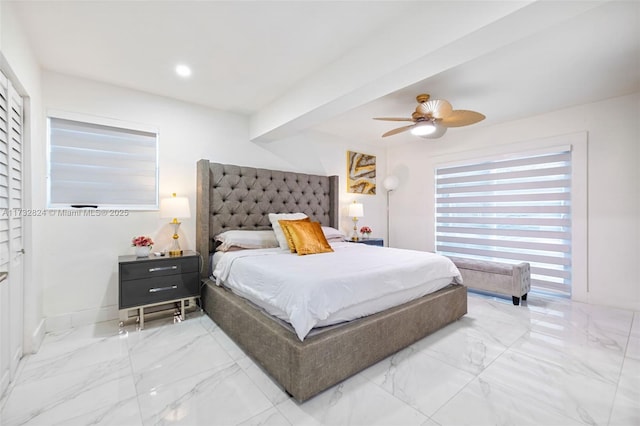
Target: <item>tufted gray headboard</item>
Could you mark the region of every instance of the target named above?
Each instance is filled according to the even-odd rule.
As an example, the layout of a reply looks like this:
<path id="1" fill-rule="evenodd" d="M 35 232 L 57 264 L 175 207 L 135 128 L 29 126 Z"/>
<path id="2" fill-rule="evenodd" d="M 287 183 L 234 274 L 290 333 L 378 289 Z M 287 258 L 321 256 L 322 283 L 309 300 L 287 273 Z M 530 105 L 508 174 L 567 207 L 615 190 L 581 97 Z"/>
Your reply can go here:
<path id="1" fill-rule="evenodd" d="M 338 195 L 339 191 L 338 176 L 323 176 L 213 163 L 203 159 L 197 162 L 197 208 L 196 243 L 197 249 L 205 259 L 215 248 L 214 236 L 229 229 L 272 229 L 267 213 L 283 213 L 302 212 L 306 214 L 314 221 L 319 221 L 322 225 L 338 228 L 339 217 Z M 205 276 L 209 271 L 202 271 Z"/>

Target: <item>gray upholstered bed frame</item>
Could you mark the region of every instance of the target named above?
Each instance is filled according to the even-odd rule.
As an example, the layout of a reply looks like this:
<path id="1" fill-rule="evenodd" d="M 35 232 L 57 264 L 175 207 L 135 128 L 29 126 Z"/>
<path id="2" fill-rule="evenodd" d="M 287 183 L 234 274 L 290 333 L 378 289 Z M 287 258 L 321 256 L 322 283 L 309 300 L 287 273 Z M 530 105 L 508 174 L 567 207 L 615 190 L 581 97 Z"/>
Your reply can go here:
<path id="1" fill-rule="evenodd" d="M 295 334 L 243 299 L 208 279 L 210 272 L 204 267 L 202 298 L 203 308 L 216 324 L 259 364 L 298 401 L 304 401 L 461 317 L 467 312 L 466 288 L 460 285 L 451 285 L 439 291 L 402 305 L 343 325 L 307 338 L 302 343 Z M 302 212 L 325 225 L 338 228 L 338 178 L 211 163 L 207 160 L 200 160 L 197 165 L 197 248 L 208 266 L 208 256 L 215 248 L 214 235 L 229 229 L 271 229 L 267 213 Z"/>

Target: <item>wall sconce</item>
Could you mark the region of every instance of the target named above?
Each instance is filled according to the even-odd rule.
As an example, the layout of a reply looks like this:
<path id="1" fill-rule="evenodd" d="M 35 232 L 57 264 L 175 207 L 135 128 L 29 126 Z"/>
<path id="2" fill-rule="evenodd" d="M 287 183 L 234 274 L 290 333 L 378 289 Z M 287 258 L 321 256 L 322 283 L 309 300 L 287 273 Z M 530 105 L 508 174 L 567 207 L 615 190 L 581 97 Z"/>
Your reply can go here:
<path id="1" fill-rule="evenodd" d="M 353 241 L 358 241 L 357 224 L 359 218 L 364 216 L 363 209 L 363 204 L 355 202 L 349 205 L 348 216 L 351 217 L 354 223 L 353 232 L 351 239 Z"/>
<path id="2" fill-rule="evenodd" d="M 170 256 L 182 256 L 183 251 L 180 247 L 178 240 L 179 238 L 178 232 L 181 222 L 178 221 L 178 218 L 191 218 L 188 198 L 184 197 L 177 197 L 175 192 L 173 193 L 171 198 L 165 198 L 160 200 L 160 214 L 162 218 L 170 218 L 174 219 L 170 223 L 174 229 L 171 246 L 168 252 Z"/>

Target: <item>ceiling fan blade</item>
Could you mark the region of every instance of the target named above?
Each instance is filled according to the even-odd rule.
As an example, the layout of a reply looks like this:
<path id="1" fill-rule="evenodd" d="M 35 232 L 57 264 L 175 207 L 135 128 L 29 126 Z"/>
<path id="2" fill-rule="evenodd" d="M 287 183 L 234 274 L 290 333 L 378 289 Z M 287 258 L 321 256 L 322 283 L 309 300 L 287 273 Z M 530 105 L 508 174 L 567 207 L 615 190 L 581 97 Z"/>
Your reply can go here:
<path id="1" fill-rule="evenodd" d="M 447 127 L 441 125 L 437 122 L 435 122 L 434 125 L 436 129 L 436 131 L 430 134 L 426 135 L 420 135 L 420 137 L 428 139 L 434 139 L 442 137 L 447 131 Z"/>
<path id="2" fill-rule="evenodd" d="M 397 134 L 408 130 L 415 126 L 415 124 L 410 125 L 406 126 L 405 126 L 391 130 L 383 134 L 382 137 L 385 137 Z"/>
<path id="3" fill-rule="evenodd" d="M 448 127 L 459 127 L 474 124 L 486 118 L 483 114 L 474 111 L 464 110 L 455 110 L 438 122 L 443 126 Z"/>
<path id="4" fill-rule="evenodd" d="M 417 106 L 416 111 L 424 116 L 430 115 L 432 117 L 437 119 L 441 119 L 448 116 L 453 110 L 451 105 L 448 101 L 444 100 L 434 99 L 420 104 Z"/>
<path id="5" fill-rule="evenodd" d="M 372 119 L 374 119 L 374 120 L 393 121 L 415 121 L 411 118 L 407 118 L 391 117 L 377 117 Z"/>

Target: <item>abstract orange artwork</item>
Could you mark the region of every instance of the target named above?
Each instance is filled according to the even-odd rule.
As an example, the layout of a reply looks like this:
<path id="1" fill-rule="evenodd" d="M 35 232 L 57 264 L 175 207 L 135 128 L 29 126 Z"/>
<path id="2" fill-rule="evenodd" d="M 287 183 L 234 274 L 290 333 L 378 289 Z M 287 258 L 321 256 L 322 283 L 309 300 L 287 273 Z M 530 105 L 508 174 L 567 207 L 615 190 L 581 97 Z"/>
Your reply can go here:
<path id="1" fill-rule="evenodd" d="M 347 151 L 347 192 L 352 193 L 356 193 L 370 195 L 376 195 L 376 156 L 349 151 Z"/>

